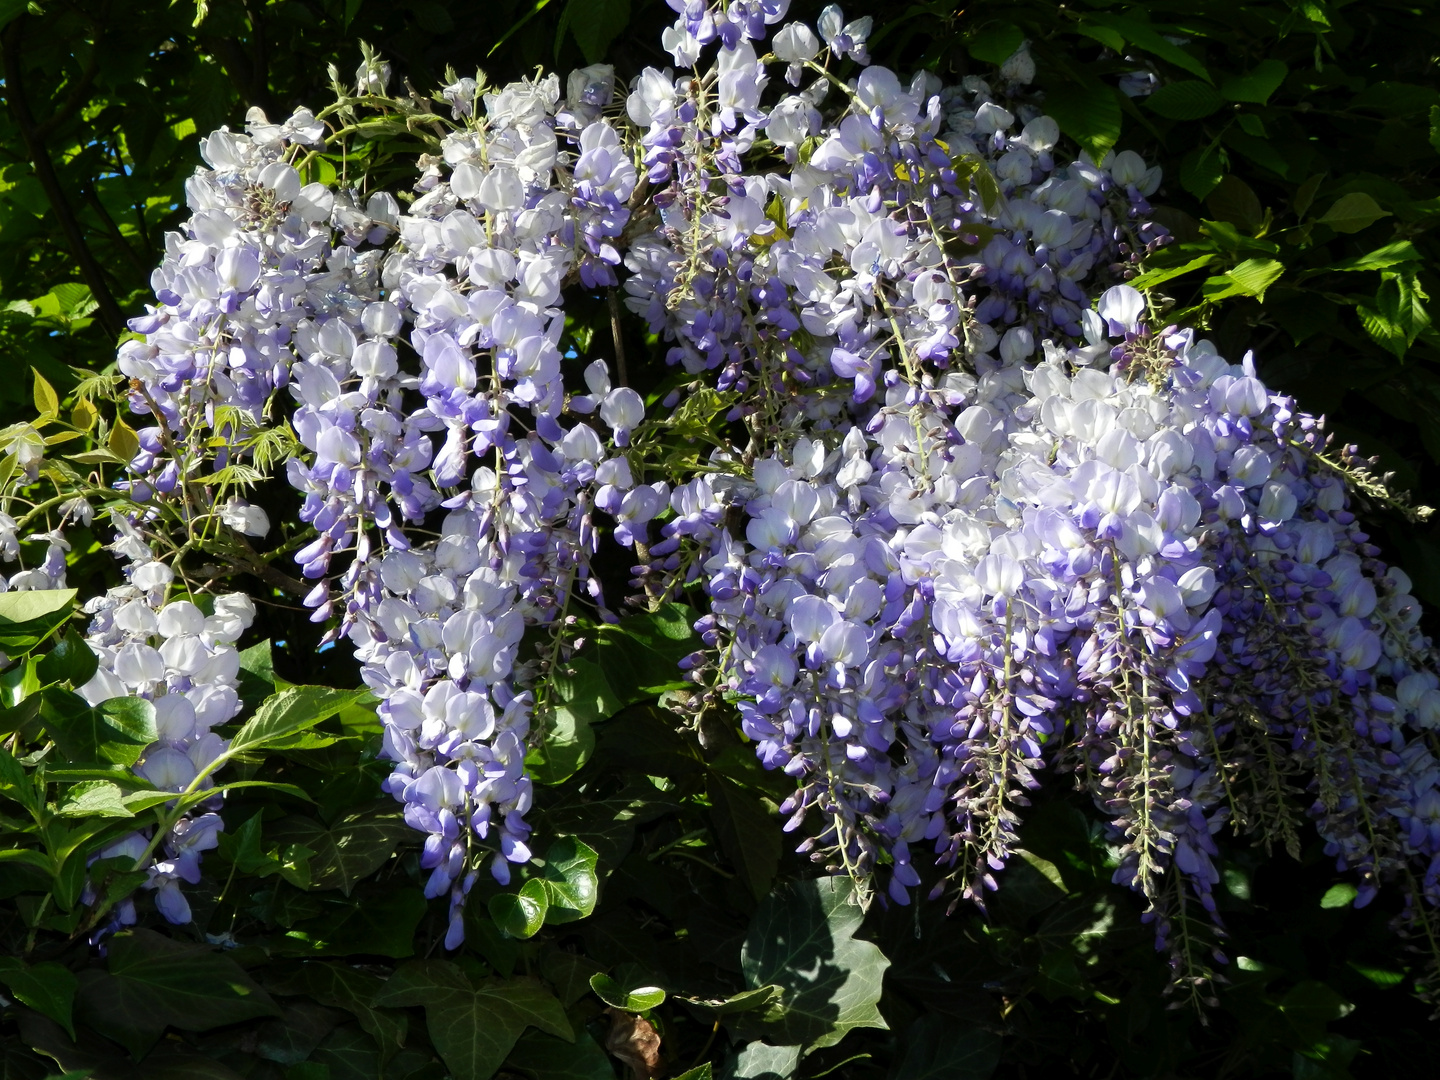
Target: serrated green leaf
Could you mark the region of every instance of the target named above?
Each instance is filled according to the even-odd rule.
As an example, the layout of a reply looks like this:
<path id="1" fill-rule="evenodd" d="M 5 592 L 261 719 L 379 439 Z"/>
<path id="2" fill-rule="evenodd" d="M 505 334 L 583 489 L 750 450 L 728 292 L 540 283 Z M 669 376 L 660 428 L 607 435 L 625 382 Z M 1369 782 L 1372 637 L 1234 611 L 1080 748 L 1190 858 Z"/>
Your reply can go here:
<path id="1" fill-rule="evenodd" d="M 1089 14 L 1088 20 L 1096 24 L 1116 31 L 1129 43 L 1208 82 L 1214 82 L 1204 64 L 1165 37 L 1161 31 L 1139 17 L 1105 12 Z"/>
<path id="2" fill-rule="evenodd" d="M 1145 99 L 1144 107 L 1167 119 L 1182 120 L 1194 120 L 1209 116 L 1224 106 L 1224 98 L 1208 83 L 1200 80 L 1183 80 L 1162 85 Z"/>
<path id="3" fill-rule="evenodd" d="M 1220 91 L 1226 101 L 1245 103 L 1266 104 L 1288 75 L 1289 69 L 1282 61 L 1272 58 L 1263 60 L 1247 74 L 1228 76 L 1222 79 Z"/>
<path id="4" fill-rule="evenodd" d="M 1082 83 L 1069 83 L 1055 87 L 1047 98 L 1046 111 L 1059 125 L 1063 133 L 1073 139 L 1097 161 L 1116 144 L 1122 128 L 1122 111 L 1113 88 L 1097 80 L 1089 80 Z"/>
<path id="5" fill-rule="evenodd" d="M 1024 32 L 1012 23 L 1006 22 L 990 22 L 965 39 L 966 50 L 976 59 L 997 65 L 1001 64 L 1016 52 L 1024 41 Z"/>
<path id="6" fill-rule="evenodd" d="M 233 738 L 228 753 L 233 755 L 263 748 L 296 732 L 312 727 L 354 704 L 367 695 L 365 690 L 344 691 L 315 686 L 291 686 L 268 698 Z"/>
<path id="7" fill-rule="evenodd" d="M 1408 262 L 1420 262 L 1423 256 L 1411 241 L 1404 240 L 1387 244 L 1368 253 L 1321 268 L 1321 272 L 1330 271 L 1357 271 L 1378 270 Z"/>
<path id="8" fill-rule="evenodd" d="M 1334 909 L 1349 906 L 1358 894 L 1358 888 L 1351 883 L 1339 883 L 1330 887 L 1321 899 L 1320 907 L 1324 909 Z"/>
<path id="9" fill-rule="evenodd" d="M 1390 212 L 1382 209 L 1372 196 L 1363 192 L 1352 192 L 1340 197 L 1317 221 L 1341 233 L 1354 233 L 1362 230 L 1380 219 L 1392 216 Z"/>
<path id="10" fill-rule="evenodd" d="M 1255 258 L 1243 261 L 1226 274 L 1205 281 L 1203 293 L 1206 299 L 1213 301 L 1239 295 L 1254 297 L 1262 301 L 1268 288 L 1283 275 L 1286 266 L 1278 260 Z"/>
<path id="11" fill-rule="evenodd" d="M 760 1014 L 740 1014 L 763 1020 L 766 1040 L 806 1046 L 810 1051 L 836 1044 L 849 1031 L 859 1027 L 888 1028 L 877 1007 L 883 976 L 890 963 L 877 946 L 853 937 L 863 919 L 857 887 L 848 878 L 830 877 L 795 882 L 772 893 L 761 905 L 751 924 L 742 949 L 742 967 L 748 984 L 756 988 L 774 984 L 781 988 L 781 995 Z"/>
<path id="12" fill-rule="evenodd" d="M 125 805 L 123 791 L 111 781 L 94 780 L 76 783 L 67 790 L 57 807 L 57 813 L 64 817 L 88 817 L 92 816 L 126 818 L 135 816 L 133 811 Z"/>
<path id="13" fill-rule="evenodd" d="M 1214 263 L 1218 257 L 1214 255 L 1204 255 L 1189 261 L 1178 267 L 1162 268 L 1147 271 L 1127 283 L 1135 288 L 1142 289 L 1154 287 Z"/>

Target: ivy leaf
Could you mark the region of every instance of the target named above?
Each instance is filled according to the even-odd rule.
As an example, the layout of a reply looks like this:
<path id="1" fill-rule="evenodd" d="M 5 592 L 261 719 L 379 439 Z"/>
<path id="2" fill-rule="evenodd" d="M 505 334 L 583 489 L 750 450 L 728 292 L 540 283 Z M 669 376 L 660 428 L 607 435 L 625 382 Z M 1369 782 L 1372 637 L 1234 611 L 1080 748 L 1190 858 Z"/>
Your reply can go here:
<path id="1" fill-rule="evenodd" d="M 545 856 L 546 864 L 542 880 L 548 899 L 548 910 L 544 917 L 546 924 L 560 924 L 577 921 L 590 915 L 594 910 L 598 896 L 599 881 L 596 871 L 599 856 L 593 849 L 573 836 L 561 838 L 551 845 Z"/>
<path id="2" fill-rule="evenodd" d="M 539 1080 L 614 1080 L 615 1073 L 605 1052 L 586 1031 L 580 1030 L 572 1044 L 556 1037 L 532 1031 L 521 1037 L 505 1061 L 506 1071 L 514 1070 Z"/>
<path id="3" fill-rule="evenodd" d="M 642 1013 L 654 1008 L 663 1003 L 666 998 L 666 992 L 659 987 L 645 986 L 628 989 L 611 977 L 603 973 L 595 973 L 588 982 L 593 992 L 607 1005 L 627 1012 Z"/>
<path id="4" fill-rule="evenodd" d="M 405 1013 L 375 1008 L 370 1002 L 384 983 L 378 977 L 344 965 L 305 961 L 289 979 L 272 987 L 279 993 L 306 994 L 322 1004 L 342 1009 L 352 1014 L 364 1030 L 374 1037 L 380 1048 L 382 1061 L 387 1060 L 403 1046 L 408 1026 L 408 1018 Z"/>
<path id="5" fill-rule="evenodd" d="M 55 643 L 51 649 L 37 664 L 37 673 L 42 683 L 69 682 L 73 688 L 82 686 L 92 678 L 98 668 L 98 658 L 83 637 L 75 628 L 70 627 Z"/>
<path id="6" fill-rule="evenodd" d="M 1360 231 L 1382 218 L 1392 216 L 1389 212 L 1382 209 L 1370 195 L 1363 192 L 1351 192 L 1338 199 L 1317 221 L 1321 224 L 1327 225 L 1339 233 L 1354 233 Z"/>
<path id="7" fill-rule="evenodd" d="M 1176 120 L 1196 120 L 1209 116 L 1224 106 L 1224 99 L 1212 86 L 1202 80 L 1182 80 L 1161 86 L 1144 100 L 1145 107 L 1163 117 Z"/>
<path id="8" fill-rule="evenodd" d="M 456 1080 L 488 1080 L 501 1066 L 526 1028 L 532 1027 L 570 1041 L 575 1035 L 558 1000 L 535 978 L 487 979 L 474 986 L 458 966 L 442 961 L 426 960 L 404 965 L 383 985 L 371 1004 L 378 1006 L 424 1006 L 427 1028 L 431 1041 Z"/>
<path id="9" fill-rule="evenodd" d="M 78 985 L 75 975 L 61 964 L 48 962 L 28 966 L 15 957 L 0 956 L 0 985 L 4 985 L 14 997 L 29 1007 L 59 1023 L 74 1039 L 75 1031 L 72 1014 L 74 1000 Z"/>
<path id="10" fill-rule="evenodd" d="M 721 1074 L 722 1080 L 790 1080 L 797 1072 L 802 1052 L 801 1046 L 773 1046 L 761 1041 L 752 1041 L 727 1063 Z"/>
<path id="11" fill-rule="evenodd" d="M 534 936 L 545 924 L 549 909 L 549 894 L 545 882 L 534 878 L 527 880 L 516 893 L 501 893 L 491 897 L 487 904 L 491 917 L 504 933 L 513 938 L 527 939 Z"/>
<path id="12" fill-rule="evenodd" d="M 209 947 L 181 944 L 151 930 L 138 929 L 117 934 L 109 940 L 108 972 L 86 971 L 77 1001 L 83 1019 L 95 1029 L 125 1046 L 137 1058 L 156 1040 L 167 1025 L 188 1031 L 204 1031 L 244 1020 L 280 1014 L 273 1000 L 230 958 Z"/>
<path id="13" fill-rule="evenodd" d="M 953 1018 L 931 1013 L 922 1017 L 910 1027 L 904 1044 L 904 1055 L 890 1074 L 896 1080 L 988 1080 L 999 1063 L 1001 1038 L 993 1033 L 957 1022 Z"/>
<path id="14" fill-rule="evenodd" d="M 146 699 L 130 697 L 111 698 L 93 707 L 75 692 L 52 687 L 44 693 L 42 712 L 47 728 L 61 750 L 71 761 L 84 762 L 102 761 L 127 766 L 135 764 L 147 746 L 157 739 L 154 705 Z"/>
<path id="15" fill-rule="evenodd" d="M 847 878 L 829 877 L 801 881 L 766 898 L 752 921 L 742 949 L 742 969 L 750 987 L 778 984 L 782 994 L 760 1014 L 765 1026 L 765 1038 L 807 1047 L 807 1052 L 837 1044 L 848 1031 L 861 1027 L 888 1028 L 878 1009 L 883 974 L 890 963 L 877 946 L 853 937 L 863 918 L 856 885 Z"/>
<path id="16" fill-rule="evenodd" d="M 354 704 L 366 695 L 367 691 L 359 690 L 344 691 L 315 686 L 291 686 L 265 700 L 254 715 L 234 737 L 227 753 L 231 756 L 253 750 L 261 749 L 292 734 L 312 727 Z"/>
<path id="17" fill-rule="evenodd" d="M 398 844 L 415 835 L 398 812 L 379 809 L 353 811 L 327 827 L 308 817 L 292 816 L 283 820 L 270 830 L 271 838 L 279 842 L 301 845 L 313 852 L 309 858 L 310 889 L 338 889 L 347 897 L 359 882 L 387 864 Z"/>

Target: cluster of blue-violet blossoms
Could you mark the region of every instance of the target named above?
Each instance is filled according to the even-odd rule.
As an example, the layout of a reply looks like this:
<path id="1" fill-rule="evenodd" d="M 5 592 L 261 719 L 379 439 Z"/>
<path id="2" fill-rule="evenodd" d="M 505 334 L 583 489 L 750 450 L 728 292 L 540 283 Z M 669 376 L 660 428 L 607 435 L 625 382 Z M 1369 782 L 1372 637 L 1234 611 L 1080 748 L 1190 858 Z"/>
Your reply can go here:
<path id="1" fill-rule="evenodd" d="M 827 7 L 814 26 L 787 20 L 788 0 L 668 0 L 679 16 L 663 38 L 677 69 L 642 71 L 625 95 L 606 66 L 495 87 L 465 77 L 442 89 L 431 112 L 385 95 L 388 66 L 368 61 L 340 105 L 211 135 L 186 193 L 193 213 L 154 275 L 156 301 L 119 352 L 139 439 L 117 523 L 128 583 L 90 606 L 101 667 L 87 697 L 139 692 L 164 713 L 163 736 L 139 767 L 157 787 L 184 786 L 221 750 L 211 728 L 235 716 L 233 648 L 249 609 L 221 596 L 210 616 L 180 597 L 147 544 L 167 528 L 296 598 L 354 648 L 384 724 L 389 791 L 422 834 L 427 895 L 450 899 L 449 947 L 462 940 L 464 899 L 486 869 L 502 884 L 531 853 L 529 752 L 542 747 L 580 615 L 611 621 L 591 563 L 607 542 L 634 546 L 646 601 L 668 594 L 693 602 L 703 649 L 685 663 L 700 693 L 734 717 L 765 765 L 795 778 L 783 825 L 827 868 L 880 882 L 890 902 L 908 903 L 917 888 L 982 901 L 1015 849 L 1027 796 L 1046 770 L 1070 772 L 1111 823 L 1120 882 L 1143 893 L 1162 942 L 1191 904 L 1213 915 L 1215 834 L 1225 823 L 1291 847 L 1307 813 L 1366 903 L 1382 881 L 1414 877 L 1413 903 L 1440 900 L 1440 769 L 1423 735 L 1440 723 L 1440 681 L 1403 573 L 1384 564 L 1348 508 L 1356 461 L 1329 448 L 1320 424 L 1185 329 L 1157 325 L 1125 277 L 1168 237 L 1149 217 L 1160 174 L 1130 151 L 1095 159 L 1066 152 L 1023 47 L 993 74 L 953 86 L 868 65 L 869 22 Z M 363 108 L 432 143 L 405 197 L 303 180 L 333 129 Z M 564 321 L 567 295 L 627 308 L 663 340 L 679 386 L 650 413 L 618 363 L 575 361 Z M 220 817 L 206 812 L 166 842 L 151 883 L 166 916 L 186 917 L 177 882 L 192 881 Z M 672 413 L 720 401 L 719 448 L 689 474 L 665 454 Z M 280 458 L 301 510 L 279 530 L 242 493 Z M 63 575 L 63 531 L 43 564 L 13 588 Z M 5 518 L 0 555 L 17 550 Z"/>
<path id="2" fill-rule="evenodd" d="M 1108 818 L 1121 855 L 1115 879 L 1145 894 L 1162 945 L 1192 902 L 1214 917 L 1215 833 L 1226 822 L 1292 848 L 1305 804 L 1338 867 L 1360 878 L 1359 904 L 1414 865 L 1433 903 L 1440 869 L 1440 773 L 1422 734 L 1440 722 L 1440 685 L 1405 574 L 1383 563 L 1347 508 L 1351 456 L 1329 457 L 1321 425 L 1188 331 L 1146 324 L 1146 298 L 1122 283 L 1129 265 L 1167 239 L 1146 217 L 1160 175 L 1132 153 L 1071 159 L 1058 154 L 1059 128 L 1024 92 L 1035 66 L 1023 48 L 989 80 L 946 89 L 924 72 L 908 82 L 872 66 L 842 85 L 830 62 L 863 49 L 864 24 L 844 24 L 832 8 L 815 28 L 787 23 L 764 45 L 753 21 L 720 35 L 700 5 L 686 5 L 667 44 L 683 74 L 643 73 L 630 98 L 662 222 L 629 247 L 629 304 L 671 343 L 670 359 L 696 375 L 711 369 L 748 435 L 676 489 L 644 575 L 651 588 L 699 583 L 710 611 L 696 624 L 712 651 L 692 658 L 697 679 L 738 700 L 741 723 L 765 765 L 795 777 L 797 790 L 781 809 L 817 861 L 865 879 L 882 865 L 889 898 L 907 904 L 928 861 L 945 871 L 931 888 L 981 902 L 1016 846 L 1022 810 L 1044 767 L 1072 772 Z M 756 105 L 774 73 L 787 84 L 773 108 Z"/>

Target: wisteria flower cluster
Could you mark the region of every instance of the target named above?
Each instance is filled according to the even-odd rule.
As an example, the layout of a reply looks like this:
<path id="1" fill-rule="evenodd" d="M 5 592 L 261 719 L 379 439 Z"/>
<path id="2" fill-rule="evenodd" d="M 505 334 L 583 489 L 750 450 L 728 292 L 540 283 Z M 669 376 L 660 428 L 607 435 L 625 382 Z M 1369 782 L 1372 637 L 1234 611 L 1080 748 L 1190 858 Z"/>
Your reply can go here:
<path id="1" fill-rule="evenodd" d="M 1144 894 L 1160 941 L 1191 971 L 1187 904 L 1215 916 L 1215 834 L 1225 824 L 1292 848 L 1307 814 L 1339 867 L 1358 876 L 1362 905 L 1384 881 L 1407 880 L 1415 919 L 1440 898 L 1440 771 L 1426 737 L 1440 722 L 1440 679 L 1405 574 L 1382 561 L 1350 508 L 1359 459 L 1330 445 L 1321 423 L 1188 329 L 1162 325 L 1126 277 L 1169 236 L 1150 216 L 1161 175 L 1135 154 L 1068 154 L 1023 47 L 989 79 L 907 78 L 868 63 L 870 22 L 827 7 L 814 26 L 787 20 L 788 0 L 668 0 L 679 16 L 663 38 L 676 69 L 643 71 L 624 96 L 607 66 L 496 87 L 457 78 L 427 111 L 387 95 L 388 65 L 369 59 L 332 109 L 213 134 L 186 192 L 193 215 L 153 276 L 156 300 L 118 356 L 137 430 L 115 524 L 127 582 L 89 605 L 100 671 L 83 692 L 92 703 L 125 693 L 153 699 L 162 735 L 136 768 L 160 790 L 181 790 L 224 748 L 213 729 L 237 715 L 235 644 L 253 613 L 243 596 L 218 596 L 207 616 L 176 584 L 176 558 L 152 542 L 167 529 L 299 599 L 354 649 L 385 726 L 386 788 L 424 839 L 427 896 L 450 898 L 449 948 L 462 941 L 464 900 L 485 868 L 502 884 L 530 857 L 531 751 L 542 745 L 581 615 L 613 622 L 592 563 L 608 542 L 634 548 L 636 599 L 691 601 L 704 647 L 684 663 L 698 697 L 733 716 L 765 765 L 795 779 L 784 825 L 817 860 L 908 904 L 917 888 L 982 902 L 1017 847 L 1024 808 L 1046 769 L 1072 774 L 1106 818 L 1119 856 L 1115 880 Z M 302 181 L 361 107 L 437 130 L 412 190 L 397 194 Z M 643 319 L 676 371 L 651 410 L 617 361 L 578 364 L 563 304 L 586 293 Z M 217 809 L 183 821 L 149 870 L 161 912 L 188 919 L 180 891 L 222 824 Z M 713 454 L 664 456 L 671 415 L 704 397 L 724 403 Z M 278 461 L 301 506 L 274 553 L 271 520 L 244 494 Z M 11 578 L 10 588 L 53 587 L 64 575 L 64 521 L 50 531 L 44 564 Z M 0 553 L 18 553 L 17 524 L 1 518 Z"/>

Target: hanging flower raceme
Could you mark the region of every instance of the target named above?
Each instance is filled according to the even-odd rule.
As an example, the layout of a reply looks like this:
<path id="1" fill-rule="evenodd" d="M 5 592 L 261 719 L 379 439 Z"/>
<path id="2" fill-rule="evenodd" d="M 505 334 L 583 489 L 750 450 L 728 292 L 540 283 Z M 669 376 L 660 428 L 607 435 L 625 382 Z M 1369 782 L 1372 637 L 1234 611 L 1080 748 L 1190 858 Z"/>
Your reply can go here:
<path id="1" fill-rule="evenodd" d="M 117 519 L 128 582 L 90 607 L 101 668 L 86 696 L 150 696 L 165 730 L 137 768 L 160 789 L 187 784 L 217 751 L 211 728 L 235 715 L 233 644 L 249 616 L 224 596 L 209 614 L 169 595 L 169 569 L 147 542 L 169 528 L 211 543 L 219 529 L 239 567 L 304 597 L 315 619 L 351 641 L 385 727 L 386 788 L 424 839 L 427 896 L 450 898 L 449 948 L 463 938 L 462 905 L 485 866 L 503 884 L 530 855 L 533 783 L 524 763 L 550 721 L 579 610 L 611 620 L 590 562 L 607 535 L 636 550 L 645 592 L 693 598 L 704 647 L 686 665 L 708 700 L 735 709 L 763 764 L 795 779 L 784 825 L 816 859 L 909 903 L 918 888 L 982 902 L 1016 848 L 1028 794 L 1048 771 L 1071 773 L 1109 823 L 1121 882 L 1146 896 L 1157 932 L 1187 971 L 1199 964 L 1173 926 L 1192 900 L 1215 919 L 1216 832 L 1226 824 L 1291 848 L 1306 813 L 1366 903 L 1383 881 L 1414 876 L 1413 918 L 1440 895 L 1440 773 L 1422 734 L 1440 722 L 1440 681 L 1405 574 L 1383 562 L 1348 506 L 1359 461 L 1327 444 L 1321 424 L 1186 329 L 1157 326 L 1126 276 L 1167 238 L 1147 204 L 1161 177 L 1134 153 L 1068 156 L 1023 46 L 994 76 L 951 86 L 866 65 L 870 22 L 827 7 L 814 26 L 786 21 L 786 0 L 669 0 L 679 16 L 663 40 L 679 71 L 642 71 L 621 106 L 606 66 L 495 87 L 457 79 L 422 126 L 441 127 L 406 199 L 301 181 L 328 128 L 307 111 L 211 136 L 187 192 L 193 214 L 154 275 L 157 302 L 119 354 L 133 412 L 146 416 L 126 483 L 138 510 Z M 567 378 L 566 294 L 603 294 L 614 312 L 621 292 L 679 370 L 659 411 L 603 360 Z M 167 838 L 151 884 L 172 919 L 219 822 L 204 813 Z M 302 506 L 273 553 L 254 552 L 275 523 L 237 491 L 282 457 Z M 668 413 L 693 401 L 720 402 L 713 454 L 664 457 Z M 60 580 L 64 535 L 56 529 L 44 566 L 21 571 L 12 588 Z M 369 53 L 358 75 L 362 100 L 383 90 L 389 67 Z M 0 518 L 0 555 L 19 551 L 18 525 Z M 282 548 L 304 584 L 273 569 Z"/>

